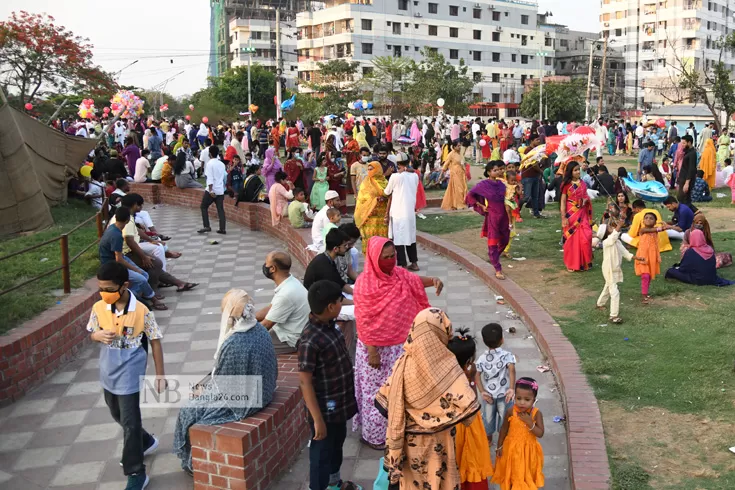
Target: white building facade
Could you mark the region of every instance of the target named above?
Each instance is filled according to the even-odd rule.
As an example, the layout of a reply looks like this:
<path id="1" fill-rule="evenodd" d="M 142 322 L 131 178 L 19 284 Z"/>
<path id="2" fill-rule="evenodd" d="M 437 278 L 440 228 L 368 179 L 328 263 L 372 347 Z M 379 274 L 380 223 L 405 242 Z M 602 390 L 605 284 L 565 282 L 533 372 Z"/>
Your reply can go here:
<path id="1" fill-rule="evenodd" d="M 686 94 L 681 94 L 677 87 L 676 78 L 677 70 L 682 66 L 706 71 L 719 57 L 720 50 L 714 45 L 721 38 L 730 34 L 735 26 L 735 0 L 601 0 L 601 10 L 600 23 L 603 37 L 608 35 L 617 50 L 622 48 L 625 66 L 625 87 L 624 91 L 625 107 L 633 109 L 651 109 L 674 103 L 687 101 Z M 735 60 L 731 52 L 726 52 L 723 61 L 732 70 Z"/>
<path id="2" fill-rule="evenodd" d="M 360 63 L 359 73 L 367 74 L 372 66 L 371 60 L 378 56 L 399 56 L 420 60 L 422 47 L 435 50 L 451 63 L 458 65 L 463 59 L 477 85 L 474 90 L 477 98 L 487 102 L 520 104 L 525 80 L 553 73 L 553 30 L 539 24 L 537 2 L 525 0 L 481 0 L 475 1 L 443 0 L 328 0 L 296 15 L 299 88 L 303 93 L 310 90 L 303 84 L 318 78 L 318 62 L 342 58 Z"/>

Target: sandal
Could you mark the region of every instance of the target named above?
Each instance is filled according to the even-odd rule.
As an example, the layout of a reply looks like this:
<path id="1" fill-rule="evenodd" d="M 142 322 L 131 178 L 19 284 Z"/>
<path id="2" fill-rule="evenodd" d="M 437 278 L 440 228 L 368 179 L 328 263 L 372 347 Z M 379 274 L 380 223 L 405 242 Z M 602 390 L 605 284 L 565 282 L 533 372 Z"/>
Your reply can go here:
<path id="1" fill-rule="evenodd" d="M 190 290 L 194 288 L 199 284 L 197 283 L 186 283 L 183 287 L 179 288 L 177 288 L 176 292 L 185 292 Z"/>
<path id="2" fill-rule="evenodd" d="M 415 271 L 420 271 L 420 269 L 418 265 L 416 264 L 412 264 L 405 268 L 408 269 L 406 270 L 417 272 Z"/>
<path id="3" fill-rule="evenodd" d="M 501 272 L 496 272 L 495 275 L 496 278 L 500 280 L 504 280 L 505 278 L 504 274 Z"/>
<path id="4" fill-rule="evenodd" d="M 164 311 L 168 310 L 168 307 L 164 304 L 157 300 L 153 302 L 152 303 L 152 308 L 155 310 L 160 311 Z"/>
<path id="5" fill-rule="evenodd" d="M 596 305 L 595 308 L 597 310 L 598 310 L 602 311 L 606 309 L 606 306 L 600 306 Z"/>
<path id="6" fill-rule="evenodd" d="M 614 324 L 621 324 L 623 323 L 623 319 L 619 317 L 611 317 L 609 321 Z"/>
<path id="7" fill-rule="evenodd" d="M 160 240 L 164 241 L 168 241 L 172 239 L 171 238 L 170 236 L 162 235 L 159 234 L 158 236 Z"/>
<path id="8" fill-rule="evenodd" d="M 181 257 L 183 253 L 179 252 L 166 252 L 166 256 L 167 258 L 176 259 Z"/>
<path id="9" fill-rule="evenodd" d="M 334 487 L 335 489 L 344 490 L 363 490 L 363 487 L 351 481 L 340 481 L 340 483 Z"/>
<path id="10" fill-rule="evenodd" d="M 160 301 L 161 300 L 165 299 L 165 296 L 164 296 L 160 294 L 157 294 L 153 297 L 155 297 L 155 299 Z"/>
<path id="11" fill-rule="evenodd" d="M 649 295 L 645 295 L 642 300 L 642 304 L 647 305 L 649 305 L 651 300 L 651 298 Z"/>

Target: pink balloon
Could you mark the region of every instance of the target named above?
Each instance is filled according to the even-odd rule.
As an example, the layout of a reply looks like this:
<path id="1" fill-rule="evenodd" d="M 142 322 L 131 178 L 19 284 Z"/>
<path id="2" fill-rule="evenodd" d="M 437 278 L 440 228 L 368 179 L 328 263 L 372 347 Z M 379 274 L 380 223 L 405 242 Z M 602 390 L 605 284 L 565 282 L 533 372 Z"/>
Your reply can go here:
<path id="1" fill-rule="evenodd" d="M 657 120 L 657 123 L 656 123 L 659 128 L 664 128 L 666 125 L 666 121 L 662 118 L 661 118 Z"/>
<path id="2" fill-rule="evenodd" d="M 202 118 L 202 122 L 205 124 L 209 123 L 208 122 L 208 118 L 206 116 Z"/>
<path id="3" fill-rule="evenodd" d="M 26 103 L 25 106 L 24 106 L 27 111 L 31 111 L 33 109 L 33 105 L 30 103 Z"/>
<path id="4" fill-rule="evenodd" d="M 105 107 L 103 110 L 104 113 L 106 114 L 110 112 L 110 108 L 109 107 Z"/>
<path id="5" fill-rule="evenodd" d="M 190 115 L 186 115 L 186 117 L 185 117 L 187 121 L 190 121 L 191 117 Z"/>
<path id="6" fill-rule="evenodd" d="M 479 144 L 481 147 L 485 147 L 487 144 L 487 142 L 483 139 L 482 138 L 479 142 Z"/>

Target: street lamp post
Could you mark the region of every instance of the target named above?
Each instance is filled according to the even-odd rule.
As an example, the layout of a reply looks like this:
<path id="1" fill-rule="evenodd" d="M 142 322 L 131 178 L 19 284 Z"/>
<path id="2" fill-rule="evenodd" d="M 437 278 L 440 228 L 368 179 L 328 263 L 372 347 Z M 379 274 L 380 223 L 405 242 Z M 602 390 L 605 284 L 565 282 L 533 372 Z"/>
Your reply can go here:
<path id="1" fill-rule="evenodd" d="M 251 97 L 251 68 L 252 54 L 256 51 L 249 43 L 248 47 L 242 48 L 242 53 L 247 53 L 249 57 L 248 60 L 248 109 L 249 111 L 252 104 Z M 251 119 L 252 121 L 252 114 Z"/>
<path id="2" fill-rule="evenodd" d="M 537 52 L 536 55 L 539 60 L 539 120 L 543 120 L 543 74 L 543 68 L 544 58 L 549 54 L 546 52 Z"/>

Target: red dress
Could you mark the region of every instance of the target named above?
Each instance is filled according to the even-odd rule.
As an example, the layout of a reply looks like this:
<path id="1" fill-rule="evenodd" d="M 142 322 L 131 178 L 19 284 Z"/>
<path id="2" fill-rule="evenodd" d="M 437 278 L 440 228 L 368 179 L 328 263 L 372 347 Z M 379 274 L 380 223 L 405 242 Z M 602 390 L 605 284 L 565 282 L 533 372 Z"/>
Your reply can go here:
<path id="1" fill-rule="evenodd" d="M 297 128 L 293 127 L 288 127 L 286 131 L 286 141 L 285 143 L 287 151 L 293 148 L 300 148 L 299 132 Z"/>
<path id="2" fill-rule="evenodd" d="M 327 152 L 325 157 L 327 162 L 327 178 L 329 185 L 329 189 L 336 191 L 339 195 L 340 200 L 342 204 L 340 208 L 340 211 L 343 215 L 347 213 L 346 200 L 346 187 L 342 184 L 344 175 L 344 171 L 333 159 L 331 153 Z M 336 174 L 343 173 L 338 177 Z"/>
<path id="3" fill-rule="evenodd" d="M 561 189 L 561 193 L 567 197 L 565 216 L 568 222 L 563 230 L 564 242 L 563 251 L 565 265 L 569 270 L 578 271 L 588 270 L 592 264 L 592 207 L 587 192 L 587 185 L 581 179 L 578 183 L 571 182 Z"/>

